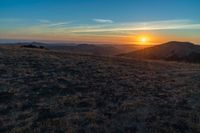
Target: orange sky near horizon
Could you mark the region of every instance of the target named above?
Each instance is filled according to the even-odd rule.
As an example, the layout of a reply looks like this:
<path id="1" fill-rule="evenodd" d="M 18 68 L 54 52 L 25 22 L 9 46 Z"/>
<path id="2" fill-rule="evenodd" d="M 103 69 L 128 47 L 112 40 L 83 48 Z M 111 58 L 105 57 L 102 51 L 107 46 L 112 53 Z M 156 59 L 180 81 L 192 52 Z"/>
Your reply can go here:
<path id="1" fill-rule="evenodd" d="M 152 45 L 161 44 L 170 41 L 176 41 L 191 42 L 195 43 L 200 44 L 200 40 L 196 38 L 192 38 L 184 37 L 186 38 L 181 37 L 166 35 L 164 36 L 160 35 L 156 35 L 148 33 L 149 34 L 140 33 L 142 34 L 140 34 L 136 36 L 132 35 L 126 36 L 95 36 L 90 35 L 86 36 L 72 35 L 64 35 L 66 34 L 60 35 L 53 34 L 49 35 L 48 34 L 44 35 L 40 35 L 34 34 L 36 35 L 30 34 L 32 35 L 27 34 L 22 36 L 21 34 L 12 35 L 12 38 L 4 38 L 8 39 L 25 40 L 29 41 L 30 40 L 46 41 L 53 42 L 70 42 L 85 43 L 104 44 L 128 44 L 147 45 Z"/>
<path id="2" fill-rule="evenodd" d="M 199 6 L 200 4 L 200 0 L 121 0 L 41 0 L 0 0 L 0 43 L 3 40 L 23 40 L 38 41 L 61 42 L 67 43 L 71 42 L 78 43 L 107 44 L 135 44 L 144 45 L 159 44 L 171 41 L 185 41 L 200 44 L 200 16 L 199 18 L 200 10 Z"/>

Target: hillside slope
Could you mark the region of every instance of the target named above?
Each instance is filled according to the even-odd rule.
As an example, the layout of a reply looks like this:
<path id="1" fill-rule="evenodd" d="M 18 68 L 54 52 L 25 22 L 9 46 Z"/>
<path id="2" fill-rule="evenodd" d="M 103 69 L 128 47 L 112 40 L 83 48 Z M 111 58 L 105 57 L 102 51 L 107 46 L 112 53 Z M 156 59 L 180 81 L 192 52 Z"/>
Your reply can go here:
<path id="1" fill-rule="evenodd" d="M 173 63 L 171 62 L 139 61 L 131 59 L 101 57 L 76 54 L 72 54 L 40 49 L 31 49 L 15 47 L 0 47 L 0 132 L 9 132 L 13 133 L 20 132 L 30 132 L 35 133 L 52 132 L 70 132 L 91 133 L 95 132 L 102 133 L 112 133 L 121 132 L 119 133 L 138 132 L 142 133 L 151 132 L 200 132 L 200 109 L 200 84 L 199 80 L 200 76 L 200 66 L 197 64 Z"/>
<path id="2" fill-rule="evenodd" d="M 136 58 L 149 59 L 155 59 L 168 60 L 181 61 L 196 62 L 200 62 L 200 47 L 199 45 L 195 45 L 191 43 L 187 42 L 179 42 L 174 41 L 166 43 L 160 45 L 149 48 L 147 48 L 143 50 L 136 51 L 121 55 L 123 56 Z"/>

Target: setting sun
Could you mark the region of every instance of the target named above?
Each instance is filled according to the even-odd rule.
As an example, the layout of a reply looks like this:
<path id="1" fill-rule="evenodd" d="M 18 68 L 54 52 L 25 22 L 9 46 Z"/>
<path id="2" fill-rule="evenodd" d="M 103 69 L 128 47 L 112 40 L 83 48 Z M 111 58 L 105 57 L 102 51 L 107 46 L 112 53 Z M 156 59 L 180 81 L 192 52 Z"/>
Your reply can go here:
<path id="1" fill-rule="evenodd" d="M 200 132 L 200 21 L 200 0 L 0 0 L 0 126 L 0 132 L 9 133 L 19 132 L 23 133 L 50 132 L 54 133 L 59 132 L 63 133 L 68 132 L 90 132 L 110 133 L 119 132 L 127 133 L 132 132 L 144 133 L 149 132 L 155 133 Z"/>
<path id="2" fill-rule="evenodd" d="M 142 37 L 140 41 L 144 43 L 148 42 L 147 41 L 147 38 L 143 37 L 143 39 Z"/>
<path id="3" fill-rule="evenodd" d="M 145 35 L 146 36 L 139 36 L 138 39 L 138 43 L 144 45 L 151 43 L 150 42 L 150 37 Z"/>

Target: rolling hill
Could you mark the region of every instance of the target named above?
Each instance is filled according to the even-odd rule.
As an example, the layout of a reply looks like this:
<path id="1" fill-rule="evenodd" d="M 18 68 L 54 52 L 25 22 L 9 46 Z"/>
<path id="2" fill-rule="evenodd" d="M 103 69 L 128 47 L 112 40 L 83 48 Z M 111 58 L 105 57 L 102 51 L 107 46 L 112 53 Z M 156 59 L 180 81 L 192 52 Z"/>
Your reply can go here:
<path id="1" fill-rule="evenodd" d="M 56 45 L 48 46 L 50 49 L 62 51 L 67 52 L 73 53 L 86 54 L 90 55 L 103 56 L 110 56 L 115 55 L 121 53 L 122 50 L 121 50 L 110 45 L 106 46 L 105 45 L 103 46 L 99 45 L 87 44 L 78 44 L 69 46 L 64 45 L 58 46 Z"/>
<path id="2" fill-rule="evenodd" d="M 200 76 L 200 69 L 199 64 L 173 62 L 142 60 L 137 60 L 118 57 L 109 57 L 78 54 L 74 54 L 66 52 L 33 48 L 28 48 L 13 46 L 0 46 L 0 133 L 13 133 L 20 132 L 29 133 L 42 133 L 46 132 L 53 133 L 57 132 L 62 133 L 68 132 L 77 133 L 133 133 L 137 132 L 142 133 L 152 132 L 150 133 L 196 132 L 200 132 L 200 110 L 200 94 L 199 90 L 200 84 L 199 80 Z"/>
<path id="3" fill-rule="evenodd" d="M 0 44 L 2 45 L 17 46 L 21 46 L 27 48 L 45 48 L 51 50 L 55 50 L 65 52 L 71 53 L 84 54 L 90 55 L 103 56 L 109 56 L 118 54 L 122 52 L 123 50 L 117 48 L 110 45 L 104 45 L 86 44 L 80 44 L 62 43 L 64 44 L 58 43 L 50 43 L 32 42 L 19 42 L 21 43 L 4 44 Z"/>
<path id="4" fill-rule="evenodd" d="M 125 54 L 120 55 L 122 56 L 134 58 L 147 59 L 154 59 L 165 60 L 178 61 L 195 62 L 200 62 L 200 46 L 189 42 L 182 42 L 172 41 L 167 43 L 166 43 L 152 47 L 141 50 L 136 51 Z"/>
<path id="5" fill-rule="evenodd" d="M 52 43 L 34 42 L 19 42 L 17 43 L 1 43 L 0 45 L 9 46 L 22 46 L 28 48 L 43 48 L 51 50 L 61 51 L 64 52 L 80 54 L 84 54 L 98 56 L 114 56 L 120 54 L 125 53 L 142 49 L 149 47 L 151 46 L 149 46 L 124 44 L 112 45 L 114 44 L 83 44 L 65 43 Z"/>

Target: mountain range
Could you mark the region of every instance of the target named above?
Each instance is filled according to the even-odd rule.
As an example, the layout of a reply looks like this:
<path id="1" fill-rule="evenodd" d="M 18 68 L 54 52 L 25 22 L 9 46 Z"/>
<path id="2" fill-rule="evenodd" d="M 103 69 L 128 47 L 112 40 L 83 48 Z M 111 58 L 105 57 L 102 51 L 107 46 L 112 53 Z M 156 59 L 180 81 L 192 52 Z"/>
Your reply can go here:
<path id="1" fill-rule="evenodd" d="M 70 53 L 82 54 L 98 56 L 114 56 L 120 54 L 125 53 L 142 49 L 149 47 L 149 46 L 134 45 L 126 44 L 116 44 L 118 45 L 110 44 L 100 44 L 102 45 L 94 44 L 84 44 L 66 43 L 52 43 L 34 42 L 20 42 L 18 43 L 4 43 L 6 44 L 1 43 L 1 45 L 17 46 L 21 46 L 27 48 L 39 48 L 41 47 L 46 49 L 60 51 Z"/>
<path id="2" fill-rule="evenodd" d="M 172 41 L 158 45 L 151 46 L 135 45 L 115 45 L 107 44 L 103 45 L 89 44 L 70 44 L 72 43 L 66 44 L 56 44 L 36 42 L 27 42 L 11 44 L 9 45 L 16 45 L 21 46 L 27 48 L 34 48 L 32 47 L 39 48 L 44 48 L 50 50 L 63 51 L 61 52 L 72 53 L 89 55 L 98 56 L 116 56 L 130 58 L 143 59 L 158 60 L 175 61 L 194 62 L 199 63 L 200 61 L 200 45 L 194 44 L 190 42 L 185 42 Z"/>

